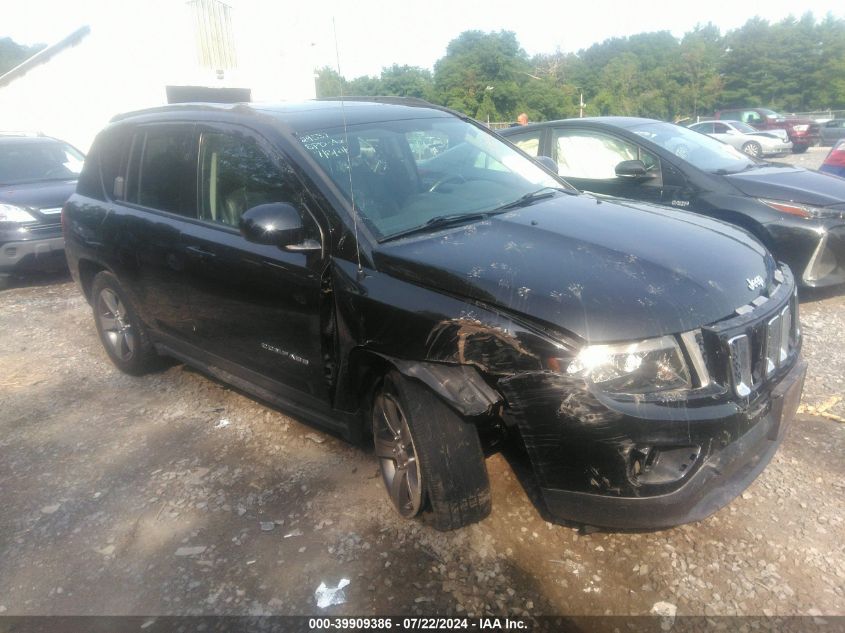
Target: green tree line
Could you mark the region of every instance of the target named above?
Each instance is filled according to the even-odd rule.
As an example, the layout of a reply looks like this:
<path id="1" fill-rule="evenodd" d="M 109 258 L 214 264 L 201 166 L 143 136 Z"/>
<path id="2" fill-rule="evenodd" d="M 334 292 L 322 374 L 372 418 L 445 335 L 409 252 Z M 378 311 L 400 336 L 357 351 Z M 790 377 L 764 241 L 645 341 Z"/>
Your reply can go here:
<path id="1" fill-rule="evenodd" d="M 714 24 L 699 25 L 679 39 L 666 30 L 610 39 L 573 54 L 559 52 L 528 56 L 512 32 L 465 31 L 449 43 L 445 55 L 435 63 L 433 71 L 417 67 L 394 65 L 383 69 L 379 76 L 363 76 L 348 80 L 329 67 L 318 69 L 316 81 L 317 96 L 386 95 L 417 97 L 458 110 L 482 121 L 513 121 L 521 111 L 535 121 L 578 116 L 581 96 L 585 102 L 584 115 L 626 115 L 675 120 L 711 115 L 717 108 L 737 106 L 767 107 L 790 112 L 845 107 L 845 20 L 828 15 L 819 21 L 811 13 L 774 23 L 753 17 L 741 27 L 723 34 Z"/>
<path id="2" fill-rule="evenodd" d="M 8 37 L 0 38 L 0 77 L 4 74 L 24 61 L 29 57 L 45 47 L 43 44 L 32 46 L 27 46 L 18 44 Z"/>

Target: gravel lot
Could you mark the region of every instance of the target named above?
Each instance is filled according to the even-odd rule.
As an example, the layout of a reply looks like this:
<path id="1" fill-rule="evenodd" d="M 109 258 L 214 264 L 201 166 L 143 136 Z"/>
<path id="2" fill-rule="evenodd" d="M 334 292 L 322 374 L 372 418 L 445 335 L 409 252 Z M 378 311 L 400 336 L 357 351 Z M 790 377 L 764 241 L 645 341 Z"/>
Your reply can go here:
<path id="1" fill-rule="evenodd" d="M 738 615 L 845 615 L 845 524 L 843 520 L 845 425 L 835 419 L 845 416 L 845 293 L 814 293 L 803 300 L 804 353 L 810 364 L 802 410 L 773 462 L 741 498 L 702 523 L 657 532 L 580 534 L 576 529 L 546 523 L 530 500 L 531 487 L 515 475 L 523 466 L 500 455 L 488 459 L 494 502 L 493 514 L 481 524 L 447 535 L 397 517 L 385 497 L 372 456 L 178 364 L 139 379 L 122 375 L 110 364 L 98 341 L 89 307 L 67 277 L 45 277 L 0 294 L 0 614 L 477 614 L 647 614 L 658 601 L 676 605 L 679 614 Z M 314 595 L 321 583 L 334 587 L 346 578 L 345 603 L 319 610 Z M 815 148 L 805 155 L 787 158 L 803 164 L 826 154 Z"/>

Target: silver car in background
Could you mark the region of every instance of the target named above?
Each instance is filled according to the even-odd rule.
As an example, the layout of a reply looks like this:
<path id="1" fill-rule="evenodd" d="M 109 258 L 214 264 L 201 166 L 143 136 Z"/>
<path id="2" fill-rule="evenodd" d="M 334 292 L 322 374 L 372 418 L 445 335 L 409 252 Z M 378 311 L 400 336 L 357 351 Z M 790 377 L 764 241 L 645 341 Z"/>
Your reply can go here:
<path id="1" fill-rule="evenodd" d="M 765 131 L 759 131 L 745 123 L 737 121 L 704 121 L 687 126 L 691 129 L 708 135 L 732 146 L 751 156 L 757 157 L 768 155 L 787 153 L 791 151 L 793 145 L 784 129 L 777 129 Z"/>

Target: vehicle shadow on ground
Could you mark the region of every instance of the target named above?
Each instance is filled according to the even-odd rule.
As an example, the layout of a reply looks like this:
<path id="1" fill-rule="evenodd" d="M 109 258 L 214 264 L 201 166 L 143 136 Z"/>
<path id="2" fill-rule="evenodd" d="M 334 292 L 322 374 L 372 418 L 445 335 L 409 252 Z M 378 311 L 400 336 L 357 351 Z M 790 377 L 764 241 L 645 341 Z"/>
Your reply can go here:
<path id="1" fill-rule="evenodd" d="M 49 286 L 66 283 L 72 280 L 69 271 L 66 267 L 58 271 L 44 272 L 35 272 L 18 275 L 13 275 L 7 279 L 5 287 L 0 285 L 0 292 L 16 288 L 25 288 Z"/>
<path id="2" fill-rule="evenodd" d="M 841 296 L 845 293 L 845 286 L 841 285 L 836 285 L 822 288 L 801 288 L 798 292 L 800 303 L 804 304 L 809 303 L 814 303 Z"/>

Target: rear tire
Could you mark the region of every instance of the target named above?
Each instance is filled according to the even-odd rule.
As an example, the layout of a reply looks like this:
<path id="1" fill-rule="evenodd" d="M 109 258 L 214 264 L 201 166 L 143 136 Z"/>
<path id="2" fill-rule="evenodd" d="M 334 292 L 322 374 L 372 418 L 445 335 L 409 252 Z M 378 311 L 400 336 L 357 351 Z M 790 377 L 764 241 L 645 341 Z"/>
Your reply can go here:
<path id="1" fill-rule="evenodd" d="M 464 420 L 422 384 L 405 378 L 396 371 L 390 371 L 376 390 L 372 410 L 374 447 L 387 492 L 398 512 L 407 519 L 416 516 L 429 504 L 433 526 L 442 531 L 456 529 L 481 520 L 491 512 L 491 499 L 484 455 L 476 428 Z"/>
<path id="2" fill-rule="evenodd" d="M 757 158 L 761 157 L 762 153 L 762 147 L 758 142 L 754 141 L 750 141 L 745 143 L 742 147 L 742 151 L 748 155 Z"/>
<path id="3" fill-rule="evenodd" d="M 805 153 L 808 150 L 809 146 L 807 145 L 796 145 L 794 144 L 792 149 L 792 153 L 797 154 Z"/>
<path id="4" fill-rule="evenodd" d="M 116 277 L 111 272 L 103 271 L 94 276 L 91 289 L 91 301 L 97 330 L 104 348 L 112 361 L 121 371 L 133 375 L 140 375 L 152 369 L 158 358 L 147 332 L 137 315 L 136 311 Z"/>

